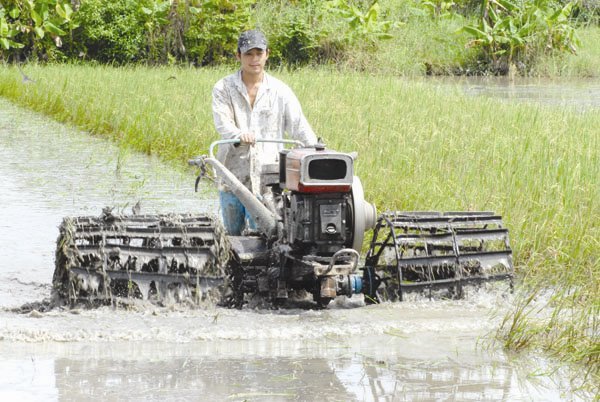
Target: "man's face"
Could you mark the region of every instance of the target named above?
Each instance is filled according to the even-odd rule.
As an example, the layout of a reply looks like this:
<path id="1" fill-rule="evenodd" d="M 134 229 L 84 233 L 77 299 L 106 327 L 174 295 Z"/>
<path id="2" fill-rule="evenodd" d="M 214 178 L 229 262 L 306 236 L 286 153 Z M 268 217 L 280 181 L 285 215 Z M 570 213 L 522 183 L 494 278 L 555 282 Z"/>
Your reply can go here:
<path id="1" fill-rule="evenodd" d="M 244 53 L 238 53 L 237 58 L 241 63 L 241 67 L 242 71 L 246 73 L 251 75 L 260 74 L 264 71 L 264 67 L 269 55 L 269 51 L 257 48 L 253 48 Z"/>

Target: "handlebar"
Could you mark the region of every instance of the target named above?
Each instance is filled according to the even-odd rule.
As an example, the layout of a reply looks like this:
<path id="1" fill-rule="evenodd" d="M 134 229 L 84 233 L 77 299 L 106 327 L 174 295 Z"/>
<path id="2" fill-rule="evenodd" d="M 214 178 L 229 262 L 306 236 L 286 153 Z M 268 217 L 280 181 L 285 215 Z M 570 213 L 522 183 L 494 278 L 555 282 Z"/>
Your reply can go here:
<path id="1" fill-rule="evenodd" d="M 209 156 L 211 159 L 215 159 L 214 152 L 214 148 L 219 145 L 230 144 L 240 144 L 242 140 L 238 139 L 226 139 L 222 140 L 219 140 L 212 142 L 209 148 Z M 302 142 L 297 140 L 279 139 L 257 139 L 256 142 L 269 143 L 276 143 L 289 144 L 294 145 L 299 147 L 303 147 L 306 145 Z M 188 165 L 200 167 L 202 170 L 202 176 L 206 176 L 206 171 L 205 160 L 206 156 L 200 156 L 193 159 L 188 160 Z"/>
<path id="2" fill-rule="evenodd" d="M 267 143 L 273 143 L 290 144 L 302 147 L 305 144 L 300 141 L 296 140 L 280 139 L 256 139 L 256 142 Z M 241 143 L 240 139 L 226 139 L 224 140 L 219 140 L 215 141 L 210 145 L 209 150 L 209 154 L 210 158 L 214 158 L 214 154 L 213 151 L 215 146 L 227 144 L 239 144 Z"/>

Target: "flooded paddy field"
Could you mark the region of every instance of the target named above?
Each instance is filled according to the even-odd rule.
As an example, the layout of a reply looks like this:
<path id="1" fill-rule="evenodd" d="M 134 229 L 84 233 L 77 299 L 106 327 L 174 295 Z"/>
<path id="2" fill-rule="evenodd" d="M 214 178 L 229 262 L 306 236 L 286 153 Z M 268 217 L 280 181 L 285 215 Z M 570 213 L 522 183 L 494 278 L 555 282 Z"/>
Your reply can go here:
<path id="1" fill-rule="evenodd" d="M 402 303 L 365 306 L 360 298 L 336 300 L 328 310 L 229 310 L 210 305 L 195 307 L 181 305 L 157 306 L 141 302 L 120 309 L 108 308 L 19 312 L 13 310 L 26 303 L 40 302 L 50 296 L 56 238 L 62 217 L 72 215 L 98 215 L 106 205 L 127 213 L 139 200 L 143 212 L 218 212 L 213 192 L 193 193 L 193 175 L 178 172 L 148 157 L 119 151 L 114 145 L 59 124 L 0 100 L 0 297 L 0 400 L 190 400 L 345 401 L 464 400 L 481 401 L 578 400 L 559 374 L 547 374 L 547 361 L 531 356 L 510 356 L 488 341 L 512 296 L 496 291 L 470 291 L 467 300 L 453 301 L 414 300 Z"/>
<path id="2" fill-rule="evenodd" d="M 432 79 L 432 81 L 450 85 L 458 85 L 468 96 L 493 98 L 509 102 L 522 102 L 562 106 L 568 107 L 580 110 L 589 110 L 600 108 L 600 79 L 571 79 L 567 81 L 559 79 L 535 78 L 520 78 L 512 79 L 508 77 L 441 77 Z"/>

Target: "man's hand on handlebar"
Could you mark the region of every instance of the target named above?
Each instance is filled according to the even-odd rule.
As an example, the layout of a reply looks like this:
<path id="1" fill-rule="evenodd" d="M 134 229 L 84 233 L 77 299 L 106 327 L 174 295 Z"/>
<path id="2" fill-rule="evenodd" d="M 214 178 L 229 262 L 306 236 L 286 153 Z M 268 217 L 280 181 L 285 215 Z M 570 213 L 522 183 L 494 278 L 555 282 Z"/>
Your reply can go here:
<path id="1" fill-rule="evenodd" d="M 241 144 L 247 144 L 254 145 L 256 142 L 256 138 L 253 132 L 245 132 L 240 135 L 240 138 Z"/>

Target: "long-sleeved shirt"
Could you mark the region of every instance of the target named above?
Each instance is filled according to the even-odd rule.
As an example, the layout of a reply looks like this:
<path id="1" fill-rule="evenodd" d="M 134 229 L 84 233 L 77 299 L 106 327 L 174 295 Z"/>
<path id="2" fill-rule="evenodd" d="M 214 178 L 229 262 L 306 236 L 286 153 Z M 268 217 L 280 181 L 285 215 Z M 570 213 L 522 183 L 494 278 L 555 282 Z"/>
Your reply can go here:
<path id="1" fill-rule="evenodd" d="M 291 89 L 281 81 L 265 73 L 252 107 L 246 87 L 242 80 L 241 70 L 218 81 L 214 87 L 212 105 L 215 128 L 224 140 L 239 138 L 243 132 L 252 132 L 257 139 L 283 139 L 286 132 L 290 139 L 300 140 L 306 145 L 317 144 L 317 138 L 303 114 L 299 101 Z M 217 157 L 241 182 L 255 194 L 260 194 L 260 169 L 263 164 L 277 163 L 282 145 L 271 143 L 258 143 L 253 146 L 243 145 L 237 147 L 227 144 L 219 147 Z M 219 188 L 226 191 L 227 187 L 221 183 Z"/>

